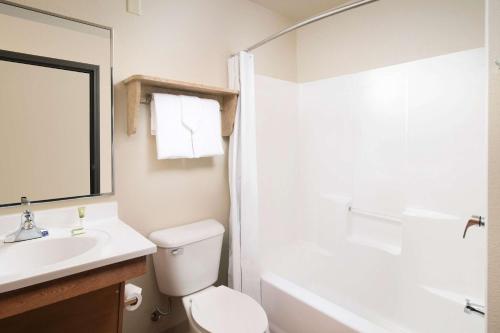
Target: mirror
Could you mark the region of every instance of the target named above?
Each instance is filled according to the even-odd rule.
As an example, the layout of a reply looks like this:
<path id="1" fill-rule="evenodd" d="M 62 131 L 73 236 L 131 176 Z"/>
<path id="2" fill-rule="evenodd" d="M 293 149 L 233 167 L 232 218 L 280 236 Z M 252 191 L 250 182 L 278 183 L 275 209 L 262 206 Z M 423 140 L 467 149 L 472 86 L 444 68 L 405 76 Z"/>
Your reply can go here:
<path id="1" fill-rule="evenodd" d="M 47 13 L 16 5 L 0 3 L 0 157 L 0 206 L 10 206 L 18 204 L 20 196 L 27 196 L 33 203 L 109 194 L 113 192 L 112 127 L 112 29 Z"/>

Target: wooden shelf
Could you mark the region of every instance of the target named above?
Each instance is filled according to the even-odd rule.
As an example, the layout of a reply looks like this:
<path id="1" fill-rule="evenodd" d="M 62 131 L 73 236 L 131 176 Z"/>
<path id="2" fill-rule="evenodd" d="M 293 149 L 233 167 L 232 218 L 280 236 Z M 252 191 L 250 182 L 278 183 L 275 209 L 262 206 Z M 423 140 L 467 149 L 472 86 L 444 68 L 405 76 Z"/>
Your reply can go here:
<path id="1" fill-rule="evenodd" d="M 237 90 L 208 86 L 200 84 L 171 80 L 142 75 L 134 75 L 123 81 L 127 88 L 127 123 L 128 127 L 127 134 L 131 135 L 136 133 L 136 129 L 137 115 L 141 101 L 148 100 L 148 96 L 154 92 L 158 92 L 199 96 L 203 98 L 208 98 L 218 100 L 221 106 L 221 126 L 222 136 L 230 136 L 233 130 L 239 92 Z"/>

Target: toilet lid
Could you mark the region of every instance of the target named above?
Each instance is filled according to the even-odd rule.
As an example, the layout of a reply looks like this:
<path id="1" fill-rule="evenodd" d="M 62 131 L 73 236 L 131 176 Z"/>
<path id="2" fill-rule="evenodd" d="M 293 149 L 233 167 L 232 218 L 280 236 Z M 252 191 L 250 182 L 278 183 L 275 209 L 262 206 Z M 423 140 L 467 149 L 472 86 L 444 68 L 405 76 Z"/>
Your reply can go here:
<path id="1" fill-rule="evenodd" d="M 260 305 L 250 297 L 246 295 L 223 286 L 212 288 L 196 296 L 191 299 L 191 315 L 198 325 L 209 332 L 218 333 L 262 333 L 266 331 L 268 324 L 266 314 Z"/>

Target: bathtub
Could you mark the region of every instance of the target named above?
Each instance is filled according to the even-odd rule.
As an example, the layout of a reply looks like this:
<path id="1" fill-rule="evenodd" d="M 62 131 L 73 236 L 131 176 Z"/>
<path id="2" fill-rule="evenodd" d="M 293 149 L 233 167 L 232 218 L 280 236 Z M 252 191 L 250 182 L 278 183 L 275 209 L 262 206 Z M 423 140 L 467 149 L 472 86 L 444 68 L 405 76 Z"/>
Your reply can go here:
<path id="1" fill-rule="evenodd" d="M 394 255 L 382 250 L 377 251 L 363 245 L 353 244 L 349 251 L 329 251 L 319 247 L 315 244 L 302 242 L 298 245 L 275 252 L 276 256 L 272 261 L 266 263 L 266 268 L 260 279 L 261 303 L 267 314 L 271 333 L 418 333 L 456 333 L 485 332 L 484 317 L 465 313 L 463 299 L 469 299 L 478 304 L 483 304 L 484 300 L 450 288 L 444 288 L 431 283 L 427 284 L 408 267 L 406 272 L 398 274 L 394 267 L 400 262 L 400 255 Z M 365 261 L 357 260 L 351 254 L 356 254 L 358 258 L 369 258 Z M 335 256 L 331 253 L 343 253 Z M 377 272 L 376 265 L 381 266 Z M 362 250 L 358 255 L 356 250 Z"/>
<path id="2" fill-rule="evenodd" d="M 262 304 L 267 314 L 271 333 L 353 333 L 357 332 L 386 333 L 392 332 L 365 319 L 333 303 L 328 301 L 313 293 L 273 273 L 264 273 L 261 278 L 261 298 Z"/>

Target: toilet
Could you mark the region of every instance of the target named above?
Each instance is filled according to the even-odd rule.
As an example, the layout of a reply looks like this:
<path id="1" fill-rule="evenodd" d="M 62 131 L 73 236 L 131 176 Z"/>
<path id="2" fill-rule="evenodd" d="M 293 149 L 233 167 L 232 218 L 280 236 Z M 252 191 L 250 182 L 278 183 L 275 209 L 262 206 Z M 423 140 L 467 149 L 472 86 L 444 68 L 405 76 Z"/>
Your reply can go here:
<path id="1" fill-rule="evenodd" d="M 224 228 L 219 222 L 210 219 L 186 225 L 155 231 L 148 238 L 157 245 L 158 249 L 153 256 L 155 272 L 160 292 L 168 296 L 181 297 L 190 324 L 190 332 L 195 333 L 261 333 L 268 332 L 268 322 L 266 314 L 260 304 L 247 295 L 223 286 L 217 287 L 213 286 L 218 276 Z"/>

